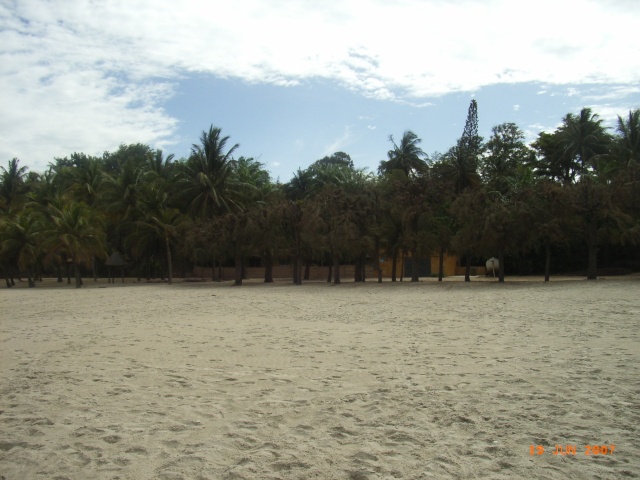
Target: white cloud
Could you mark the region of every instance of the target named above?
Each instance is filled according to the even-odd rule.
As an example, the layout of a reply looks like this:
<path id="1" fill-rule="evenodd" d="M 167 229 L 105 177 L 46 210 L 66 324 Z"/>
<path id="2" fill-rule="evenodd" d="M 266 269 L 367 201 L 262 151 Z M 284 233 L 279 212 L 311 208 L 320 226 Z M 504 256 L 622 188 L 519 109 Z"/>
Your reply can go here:
<path id="1" fill-rule="evenodd" d="M 330 155 L 334 153 L 339 151 L 343 151 L 347 149 L 346 147 L 350 144 L 353 138 L 351 124 L 344 127 L 342 134 L 324 149 L 324 155 Z"/>
<path id="2" fill-rule="evenodd" d="M 54 155 L 65 155 L 76 149 L 92 153 L 129 141 L 142 141 L 158 146 L 172 141 L 177 122 L 161 109 L 173 86 L 183 76 L 196 72 L 291 87 L 311 77 L 329 78 L 371 98 L 429 105 L 425 98 L 457 91 L 474 91 L 484 86 L 502 83 L 541 82 L 548 84 L 613 83 L 624 86 L 640 84 L 640 65 L 635 32 L 640 19 L 640 2 L 628 0 L 623 8 L 615 1 L 583 0 L 577 9 L 574 2 L 543 1 L 528 3 L 499 0 L 446 2 L 439 0 L 309 2 L 305 0 L 243 0 L 241 8 L 236 2 L 189 0 L 133 0 L 129 2 L 87 2 L 79 0 L 24 0 L 0 5 L 0 91 L 4 92 L 0 113 L 0 157 L 25 156 L 23 161 L 45 163 Z"/>
<path id="3" fill-rule="evenodd" d="M 640 93 L 640 86 L 636 85 L 618 85 L 614 86 L 610 86 L 606 91 L 590 91 L 582 95 L 582 99 L 591 102 L 622 100 L 632 95 Z"/>
<path id="4" fill-rule="evenodd" d="M 517 112 L 518 111 L 520 110 L 520 105 L 518 104 L 514 104 L 513 107 L 513 111 Z"/>

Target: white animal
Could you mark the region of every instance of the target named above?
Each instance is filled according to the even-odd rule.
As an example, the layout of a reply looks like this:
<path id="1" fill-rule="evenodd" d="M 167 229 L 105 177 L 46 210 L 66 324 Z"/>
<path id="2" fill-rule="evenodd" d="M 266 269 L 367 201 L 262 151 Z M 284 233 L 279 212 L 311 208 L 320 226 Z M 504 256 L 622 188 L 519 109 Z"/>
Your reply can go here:
<path id="1" fill-rule="evenodd" d="M 500 272 L 499 271 L 500 266 L 499 265 L 499 261 L 496 257 L 492 257 L 486 261 L 486 267 L 487 275 L 489 275 L 489 272 L 492 272 L 494 277 L 496 276 L 496 271 Z"/>

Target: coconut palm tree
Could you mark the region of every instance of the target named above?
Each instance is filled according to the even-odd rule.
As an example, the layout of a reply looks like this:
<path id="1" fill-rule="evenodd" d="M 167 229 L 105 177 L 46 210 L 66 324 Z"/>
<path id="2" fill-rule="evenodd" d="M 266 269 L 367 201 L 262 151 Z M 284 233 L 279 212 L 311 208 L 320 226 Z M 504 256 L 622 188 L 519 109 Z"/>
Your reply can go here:
<path id="1" fill-rule="evenodd" d="M 624 165 L 628 166 L 633 163 L 637 164 L 640 163 L 640 108 L 629 112 L 628 117 L 624 119 L 618 115 L 616 130 L 617 134 L 614 148 L 617 155 Z"/>
<path id="2" fill-rule="evenodd" d="M 418 147 L 422 140 L 413 132 L 408 130 L 403 133 L 403 135 L 399 145 L 395 143 L 393 136 L 389 134 L 389 140 L 394 147 L 387 153 L 388 160 L 380 162 L 379 173 L 383 174 L 388 173 L 393 170 L 400 170 L 404 172 L 406 176 L 415 175 L 425 171 L 427 167 L 425 160 L 426 154 Z"/>
<path id="3" fill-rule="evenodd" d="M 538 174 L 558 179 L 575 194 L 572 204 L 573 211 L 580 221 L 582 234 L 588 249 L 588 260 L 587 279 L 597 279 L 597 254 L 601 240 L 603 226 L 616 216 L 611 214 L 615 210 L 607 180 L 610 174 L 607 162 L 611 157 L 612 138 L 607 132 L 601 119 L 588 108 L 583 108 L 578 115 L 569 113 L 563 119 L 562 125 L 552 134 L 541 134 L 534 146 L 542 154 L 542 158 L 538 163 Z"/>
<path id="4" fill-rule="evenodd" d="M 538 177 L 545 178 L 560 182 L 564 185 L 571 185 L 575 180 L 580 168 L 573 157 L 565 150 L 563 139 L 559 131 L 557 130 L 551 133 L 541 132 L 536 140 L 531 145 L 537 153 L 537 157 L 533 162 L 534 172 Z"/>
<path id="5" fill-rule="evenodd" d="M 134 251 L 138 253 L 147 249 L 156 241 L 162 241 L 165 252 L 167 267 L 167 275 L 168 283 L 172 285 L 173 275 L 173 266 L 171 248 L 182 229 L 186 225 L 187 219 L 180 213 L 179 209 L 165 207 L 159 209 L 147 212 L 143 218 L 135 222 L 135 230 L 127 237 L 127 243 L 134 244 Z"/>
<path id="6" fill-rule="evenodd" d="M 564 117 L 563 124 L 559 129 L 565 154 L 575 161 L 580 175 L 592 170 L 597 170 L 598 166 L 598 161 L 608 154 L 611 138 L 603 124 L 603 120 L 589 108 L 583 108 L 578 115 L 569 113 Z"/>
<path id="7" fill-rule="evenodd" d="M 65 254 L 70 261 L 74 268 L 76 288 L 80 288 L 82 284 L 80 269 L 81 265 L 90 266 L 95 256 L 105 257 L 105 236 L 99 216 L 85 204 L 81 202 L 71 202 L 61 208 L 51 207 L 50 212 L 51 226 L 45 232 L 46 239 L 43 244 L 49 258 L 60 253 Z"/>
<path id="8" fill-rule="evenodd" d="M 0 177 L 0 197 L 2 200 L 4 210 L 8 212 L 15 209 L 16 202 L 22 192 L 22 188 L 24 184 L 24 179 L 27 173 L 28 168 L 26 166 L 20 167 L 18 158 L 14 158 L 8 162 L 8 168 L 0 167 L 1 172 Z"/>
<path id="9" fill-rule="evenodd" d="M 459 195 L 467 189 L 479 186 L 481 182 L 481 178 L 478 172 L 478 160 L 477 156 L 468 155 L 465 149 L 458 145 L 456 145 L 443 155 L 439 163 L 435 167 L 439 176 L 451 184 L 455 194 Z"/>
<path id="10" fill-rule="evenodd" d="M 151 179 L 162 179 L 168 182 L 174 173 L 174 157 L 173 153 L 164 158 L 162 149 L 158 149 L 154 152 L 148 152 L 146 158 L 146 172 L 149 174 Z"/>
<path id="11" fill-rule="evenodd" d="M 298 201 L 302 200 L 312 193 L 315 185 L 314 172 L 309 169 L 301 170 L 299 167 L 289 182 L 284 185 L 284 191 L 288 199 L 294 201 Z"/>
<path id="12" fill-rule="evenodd" d="M 38 213 L 29 211 L 24 211 L 12 218 L 4 218 L 0 224 L 0 258 L 4 260 L 2 263 L 7 264 L 12 261 L 16 262 L 18 267 L 27 274 L 28 283 L 29 287 L 35 287 L 35 269 L 41 250 L 43 235 L 43 220 Z"/>
<path id="13" fill-rule="evenodd" d="M 134 221 L 140 214 L 140 199 L 141 195 L 140 191 L 145 183 L 144 172 L 141 168 L 136 167 L 131 161 L 123 165 L 118 175 L 113 176 L 108 174 L 105 178 L 105 189 L 104 196 L 105 208 L 107 212 L 116 217 L 121 221 Z"/>
<path id="14" fill-rule="evenodd" d="M 69 191 L 77 201 L 81 201 L 92 207 L 95 205 L 101 193 L 103 184 L 104 174 L 101 163 L 98 159 L 92 158 L 88 158 L 86 163 L 81 166 L 75 167 L 72 171 L 72 183 L 68 188 Z"/>
<path id="15" fill-rule="evenodd" d="M 230 149 L 226 149 L 230 136 L 222 136 L 221 129 L 212 125 L 208 131 L 203 131 L 200 138 L 201 145 L 193 144 L 191 151 L 191 155 L 187 161 L 186 168 L 187 176 L 178 182 L 180 199 L 188 203 L 192 214 L 205 218 L 215 212 L 222 212 L 231 211 L 237 204 L 235 185 L 231 178 L 233 154 L 240 145 L 234 144 Z"/>

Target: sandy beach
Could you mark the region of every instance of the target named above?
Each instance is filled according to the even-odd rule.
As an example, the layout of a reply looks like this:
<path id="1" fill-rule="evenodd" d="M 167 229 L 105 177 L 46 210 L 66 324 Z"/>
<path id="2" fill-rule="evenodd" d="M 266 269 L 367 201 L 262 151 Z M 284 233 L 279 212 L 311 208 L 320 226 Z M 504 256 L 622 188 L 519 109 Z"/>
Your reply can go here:
<path id="1" fill-rule="evenodd" d="M 578 279 L 510 279 L 504 284 L 482 278 L 465 285 L 461 280 L 330 285 L 320 282 L 297 286 L 282 282 L 270 285 L 249 282 L 240 288 L 224 283 L 126 284 L 86 281 L 86 288 L 61 287 L 50 281 L 35 288 L 0 289 L 0 476 L 1 480 L 48 479 L 437 479 L 450 478 L 603 479 L 640 478 L 640 276 L 589 281 Z M 558 444 L 566 455 L 553 455 Z"/>

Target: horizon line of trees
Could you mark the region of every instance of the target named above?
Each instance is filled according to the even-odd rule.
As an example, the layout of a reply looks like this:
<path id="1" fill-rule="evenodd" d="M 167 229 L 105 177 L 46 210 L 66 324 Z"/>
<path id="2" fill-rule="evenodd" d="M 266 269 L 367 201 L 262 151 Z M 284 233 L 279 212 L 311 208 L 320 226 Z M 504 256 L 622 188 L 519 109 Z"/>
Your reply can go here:
<path id="1" fill-rule="evenodd" d="M 421 140 L 413 131 L 405 131 L 399 139 L 389 136 L 390 148 L 375 174 L 355 167 L 348 153 L 337 152 L 296 171 L 287 183 L 274 182 L 262 164 L 253 158 L 233 156 L 238 147 L 214 125 L 202 133 L 187 159 L 178 159 L 142 144 L 121 145 L 118 150 L 95 157 L 80 153 L 54 159 L 44 173 L 29 172 L 16 157 L 0 168 L 0 269 L 8 287 L 24 274 L 32 287 L 44 273 L 70 277 L 72 270 L 77 288 L 89 272 L 96 279 L 110 252 L 121 252 L 138 278 L 159 276 L 172 281 L 176 264 L 186 273 L 195 265 L 211 267 L 215 279 L 217 266 L 235 265 L 235 284 L 241 285 L 247 264 L 258 261 L 265 269 L 265 282 L 273 281 L 272 267 L 279 262 L 292 264 L 294 283 L 301 284 L 313 263 L 330 266 L 328 280 L 340 284 L 340 264 L 355 264 L 355 281 L 364 281 L 364 265 L 373 265 L 381 282 L 380 255 L 382 251 L 392 259 L 392 281 L 396 281 L 398 252 L 408 252 L 413 282 L 418 280 L 418 262 L 436 252 L 440 257 L 440 281 L 445 253 L 456 254 L 465 260 L 467 282 L 473 260 L 486 256 L 498 256 L 501 282 L 510 264 L 543 272 L 547 281 L 553 268 L 552 260 L 562 258 L 560 269 L 586 264 L 587 279 L 597 278 L 599 252 L 636 268 L 640 267 L 640 108 L 619 119 L 612 133 L 589 107 L 566 115 L 554 133 L 542 133 L 528 146 L 522 131 L 514 122 L 495 125 L 487 141 L 478 135 L 478 104 L 472 100 L 461 137 L 446 153 L 429 156 L 420 148 Z"/>

